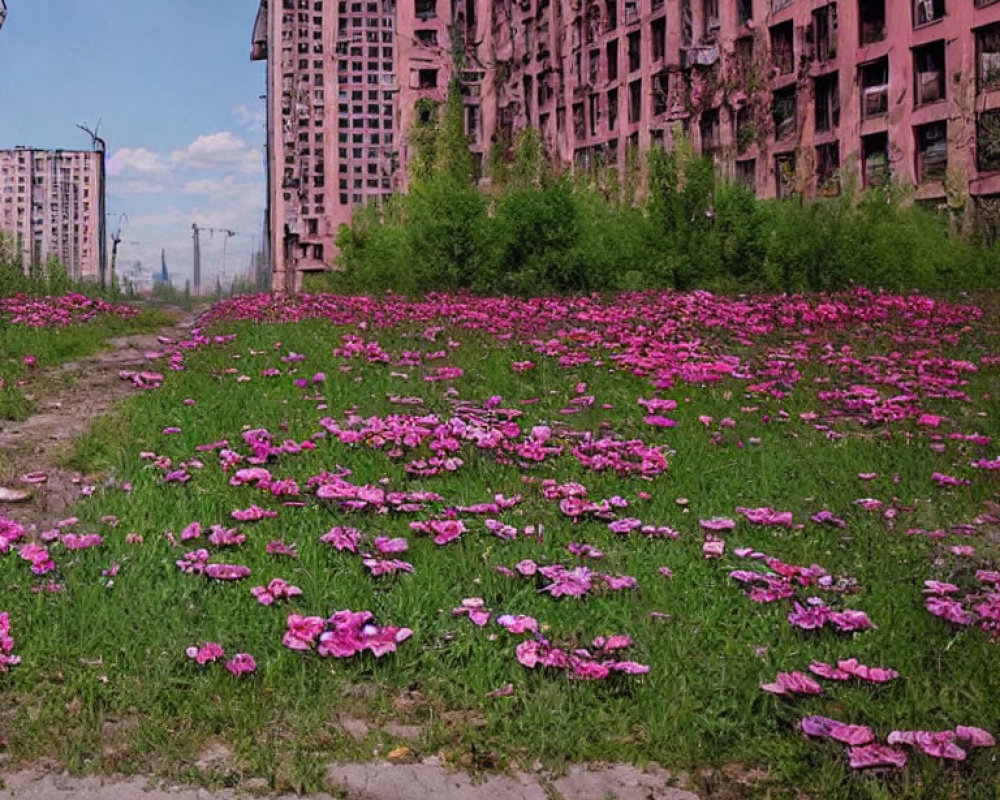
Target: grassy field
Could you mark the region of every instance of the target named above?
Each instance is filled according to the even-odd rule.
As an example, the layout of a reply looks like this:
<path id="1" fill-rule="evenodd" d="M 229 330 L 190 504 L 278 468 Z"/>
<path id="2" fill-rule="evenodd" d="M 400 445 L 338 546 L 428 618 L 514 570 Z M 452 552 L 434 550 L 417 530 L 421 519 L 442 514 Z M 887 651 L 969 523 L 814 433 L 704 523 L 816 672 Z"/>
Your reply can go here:
<path id="1" fill-rule="evenodd" d="M 31 404 L 25 397 L 20 384 L 37 371 L 94 353 L 110 338 L 151 330 L 166 323 L 168 316 L 163 311 L 141 310 L 130 306 L 112 304 L 79 295 L 70 295 L 57 298 L 35 298 L 20 295 L 0 299 L 0 420 L 22 420 L 31 413 Z"/>
<path id="2" fill-rule="evenodd" d="M 316 789 L 328 759 L 382 757 L 402 744 L 416 757 L 438 753 L 455 766 L 486 769 L 580 760 L 656 762 L 696 774 L 708 766 L 753 782 L 752 789 L 713 778 L 713 791 L 832 798 L 993 798 L 1000 783 L 995 749 L 968 747 L 964 760 L 938 759 L 904 746 L 906 767 L 851 769 L 846 745 L 801 733 L 801 719 L 817 715 L 870 728 L 883 745 L 890 732 L 974 726 L 1000 733 L 997 629 L 992 623 L 1000 598 L 981 572 L 998 569 L 1000 333 L 995 297 L 982 296 L 957 305 L 859 292 L 836 297 L 728 299 L 695 293 L 515 302 L 440 296 L 414 304 L 400 300 L 243 298 L 220 305 L 205 333 L 164 351 L 181 353 L 185 367 L 99 424 L 77 449 L 76 465 L 114 476 L 43 542 L 54 565 L 16 541 L 0 567 L 17 664 L 0 677 L 0 738 L 14 759 L 53 757 L 73 769 L 148 770 L 227 784 L 262 774 L 277 788 Z M 850 659 L 900 673 L 887 683 L 823 680 L 820 695 L 777 696 L 758 688 L 783 673 Z M 370 611 L 376 624 L 413 630 L 383 637 L 396 652 L 322 655 L 323 643 L 362 646 L 375 633 L 342 634 L 327 617 L 346 609 Z M 797 628 L 788 614 L 817 597 L 831 612 L 864 611 L 872 629 Z M 948 622 L 925 608 L 925 580 L 952 582 L 967 624 Z M 789 574 L 773 602 L 755 602 L 733 570 Z M 328 634 L 287 647 L 291 614 L 309 617 Z M 302 592 L 263 606 L 251 590 L 278 577 Z M 200 754 L 222 741 L 233 755 L 207 775 L 193 767 Z M 210 578 L 200 548 L 212 563 L 249 567 L 241 581 Z M 222 645 L 226 657 L 200 666 L 185 651 L 210 641 Z M 512 633 L 496 622 L 501 615 L 531 615 L 539 633 Z M 256 671 L 236 676 L 222 665 L 239 652 L 253 655 Z M 274 512 L 254 522 L 231 516 L 252 506 Z M 593 639 L 621 634 L 632 642 L 618 651 Z M 370 733 L 352 737 L 344 722 L 368 720 Z M 356 553 L 320 539 L 348 541 L 356 529 Z M 527 666 L 531 650 L 556 666 Z M 400 553 L 377 537 L 408 540 Z M 813 520 L 823 510 L 844 524 Z"/>

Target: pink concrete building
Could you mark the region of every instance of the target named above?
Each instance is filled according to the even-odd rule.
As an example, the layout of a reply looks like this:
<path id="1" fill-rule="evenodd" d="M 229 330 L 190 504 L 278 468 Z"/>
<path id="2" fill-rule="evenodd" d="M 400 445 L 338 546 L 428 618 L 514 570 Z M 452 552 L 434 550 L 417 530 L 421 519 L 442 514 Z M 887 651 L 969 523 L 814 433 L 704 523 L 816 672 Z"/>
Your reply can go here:
<path id="1" fill-rule="evenodd" d="M 73 279 L 96 280 L 100 277 L 100 234 L 104 208 L 102 181 L 103 153 L 91 151 L 42 150 L 20 147 L 11 150 L 0 150 L 0 231 L 11 233 L 26 270 L 34 263 L 43 263 L 52 256 L 57 256 Z"/>
<path id="2" fill-rule="evenodd" d="M 432 113 L 422 100 L 442 100 L 457 69 L 467 131 L 478 165 L 492 145 L 504 146 L 526 125 L 539 129 L 552 157 L 579 170 L 605 164 L 625 171 L 630 148 L 672 147 L 674 131 L 682 130 L 699 152 L 713 156 L 720 174 L 753 187 L 760 197 L 835 194 L 846 186 L 869 187 L 892 181 L 913 187 L 916 198 L 937 204 L 1000 206 L 1000 2 L 993 0 L 488 0 L 262 0 L 254 36 L 254 58 L 268 58 L 268 160 L 273 286 L 289 290 L 300 286 L 302 272 L 329 268 L 335 255 L 333 240 L 339 225 L 350 221 L 351 208 L 405 188 L 410 131 L 419 117 Z"/>

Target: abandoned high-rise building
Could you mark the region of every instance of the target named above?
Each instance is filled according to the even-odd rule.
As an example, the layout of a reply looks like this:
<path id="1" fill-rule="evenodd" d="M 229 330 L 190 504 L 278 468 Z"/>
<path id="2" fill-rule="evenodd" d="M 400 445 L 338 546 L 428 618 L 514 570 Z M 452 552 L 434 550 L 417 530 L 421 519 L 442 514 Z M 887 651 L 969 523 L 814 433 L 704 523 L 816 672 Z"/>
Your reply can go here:
<path id="1" fill-rule="evenodd" d="M 698 152 L 712 156 L 721 175 L 753 187 L 759 197 L 836 194 L 846 186 L 871 187 L 894 181 L 912 186 L 918 201 L 1000 206 L 1000 0 L 567 0 L 261 0 L 254 36 L 253 58 L 268 60 L 268 194 L 273 286 L 286 291 L 299 287 L 303 272 L 330 268 L 338 225 L 349 222 L 352 208 L 406 188 L 409 135 L 413 122 L 444 98 L 451 78 L 458 77 L 470 146 L 479 165 L 492 143 L 509 141 L 519 128 L 535 126 L 553 157 L 580 170 L 604 163 L 624 169 L 628 148 L 672 147 L 673 130 L 682 130 Z"/>
<path id="2" fill-rule="evenodd" d="M 40 264 L 52 257 L 58 258 L 72 279 L 97 280 L 100 276 L 100 222 L 104 213 L 103 181 L 103 153 L 98 151 L 43 150 L 19 147 L 12 150 L 0 150 L 0 231 L 9 232 L 26 271 L 34 264 Z"/>

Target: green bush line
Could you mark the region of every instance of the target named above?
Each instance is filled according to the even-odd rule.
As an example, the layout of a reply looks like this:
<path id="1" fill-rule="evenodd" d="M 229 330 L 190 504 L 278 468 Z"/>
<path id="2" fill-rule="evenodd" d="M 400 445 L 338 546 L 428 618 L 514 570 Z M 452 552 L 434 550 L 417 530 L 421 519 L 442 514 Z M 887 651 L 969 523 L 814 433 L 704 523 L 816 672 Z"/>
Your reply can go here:
<path id="1" fill-rule="evenodd" d="M 683 140 L 672 152 L 652 151 L 643 170 L 631 156 L 629 175 L 621 181 L 613 169 L 573 178 L 551 171 L 536 133 L 523 135 L 509 157 L 490 160 L 491 190 L 485 194 L 470 177 L 464 158 L 447 158 L 456 149 L 446 107 L 437 140 L 427 136 L 430 154 L 421 159 L 407 195 L 395 195 L 380 206 L 360 207 L 338 236 L 338 271 L 313 277 L 306 288 L 350 292 L 392 291 L 413 295 L 430 291 L 467 289 L 484 293 L 526 294 L 655 288 L 780 291 L 827 291 L 862 285 L 889 290 L 939 292 L 992 287 L 1000 273 L 1000 250 L 972 236 L 960 236 L 947 217 L 910 201 L 892 188 L 856 194 L 848 190 L 835 198 L 759 200 L 748 189 L 718 180 L 711 160 L 695 157 Z"/>

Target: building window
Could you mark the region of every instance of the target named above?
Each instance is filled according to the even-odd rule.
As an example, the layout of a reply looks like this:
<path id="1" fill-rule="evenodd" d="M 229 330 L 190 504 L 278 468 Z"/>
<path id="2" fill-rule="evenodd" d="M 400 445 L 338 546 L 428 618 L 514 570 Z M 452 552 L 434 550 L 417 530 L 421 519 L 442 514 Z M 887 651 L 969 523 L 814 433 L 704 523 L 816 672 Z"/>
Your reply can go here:
<path id="1" fill-rule="evenodd" d="M 703 0 L 703 6 L 705 29 L 705 34 L 712 34 L 720 28 L 719 0 Z"/>
<path id="2" fill-rule="evenodd" d="M 918 26 L 930 23 L 941 19 L 945 14 L 944 0 L 913 0 L 913 22 L 914 26 Z"/>
<path id="3" fill-rule="evenodd" d="M 666 45 L 666 22 L 665 17 L 661 17 L 652 21 L 650 28 L 653 61 L 659 61 L 663 59 L 665 55 Z"/>
<path id="4" fill-rule="evenodd" d="M 628 110 L 630 123 L 635 123 L 641 121 L 641 91 L 642 79 L 631 82 L 628 87 L 629 95 L 629 108 Z"/>
<path id="5" fill-rule="evenodd" d="M 916 105 L 921 105 L 945 99 L 945 42 L 941 40 L 913 50 L 915 82 L 914 93 Z"/>
<path id="6" fill-rule="evenodd" d="M 418 88 L 423 89 L 428 89 L 437 88 L 438 84 L 438 69 L 420 69 L 418 72 Z"/>
<path id="7" fill-rule="evenodd" d="M 796 128 L 797 104 L 796 89 L 794 85 L 774 92 L 772 102 L 772 117 L 774 125 L 774 135 L 776 140 L 782 140 L 794 136 Z"/>
<path id="8" fill-rule="evenodd" d="M 607 98 L 608 120 L 608 127 L 609 131 L 616 131 L 617 125 L 619 96 L 617 89 L 612 89 L 608 91 Z"/>
<path id="9" fill-rule="evenodd" d="M 916 174 L 919 182 L 940 181 L 945 179 L 947 171 L 948 152 L 947 143 L 947 124 L 944 120 L 915 128 L 915 135 L 917 147 L 916 162 Z"/>
<path id="10" fill-rule="evenodd" d="M 817 193 L 826 196 L 839 195 L 840 187 L 839 175 L 840 161 L 839 143 L 833 142 L 817 146 L 815 155 L 816 171 Z"/>
<path id="11" fill-rule="evenodd" d="M 790 153 L 782 153 L 775 156 L 774 161 L 775 166 L 776 194 L 779 199 L 793 196 L 797 194 L 795 177 L 796 167 L 796 161 L 794 152 Z"/>
<path id="12" fill-rule="evenodd" d="M 641 31 L 636 31 L 629 34 L 627 40 L 628 63 L 629 73 L 638 70 L 641 62 Z"/>
<path id="13" fill-rule="evenodd" d="M 617 80 L 618 76 L 618 39 L 613 39 L 606 44 L 607 72 L 608 80 Z"/>
<path id="14" fill-rule="evenodd" d="M 835 58 L 837 54 L 837 45 L 838 27 L 837 8 L 835 3 L 831 3 L 812 12 L 811 36 L 812 36 L 814 60 L 824 63 Z"/>
<path id="15" fill-rule="evenodd" d="M 588 113 L 589 131 L 591 136 L 596 136 L 598 132 L 598 128 L 600 120 L 600 115 L 599 96 L 596 94 L 591 94 L 588 98 Z"/>
<path id="16" fill-rule="evenodd" d="M 861 98 L 861 117 L 865 119 L 888 113 L 888 57 L 859 66 Z"/>
<path id="17" fill-rule="evenodd" d="M 750 107 L 744 104 L 737 110 L 735 120 L 735 136 L 737 151 L 740 154 L 746 152 L 756 139 L 757 133 Z"/>
<path id="18" fill-rule="evenodd" d="M 606 31 L 611 31 L 616 29 L 617 25 L 617 5 L 616 0 L 606 0 L 606 15 L 605 17 L 606 23 L 605 27 Z"/>
<path id="19" fill-rule="evenodd" d="M 977 74 L 977 91 L 981 92 L 1000 88 L 1000 22 L 976 30 Z"/>
<path id="20" fill-rule="evenodd" d="M 770 27 L 770 39 L 772 58 L 772 62 L 779 74 L 791 74 L 794 69 L 793 22 L 789 21 L 783 24 Z"/>
<path id="21" fill-rule="evenodd" d="M 815 130 L 819 132 L 828 132 L 836 129 L 839 125 L 840 103 L 838 72 L 829 74 L 815 78 L 814 88 Z"/>
<path id="22" fill-rule="evenodd" d="M 977 139 L 977 169 L 981 172 L 989 172 L 1000 171 L 1000 109 L 983 112 L 978 116 L 976 133 Z"/>
<path id="23" fill-rule="evenodd" d="M 436 0 L 415 0 L 415 9 L 416 17 L 423 22 L 437 17 L 436 10 Z"/>
<path id="24" fill-rule="evenodd" d="M 736 162 L 736 184 L 750 190 L 755 190 L 756 184 L 756 161 L 755 158 Z"/>
<path id="25" fill-rule="evenodd" d="M 859 0 L 860 44 L 864 45 L 879 42 L 886 38 L 887 32 L 885 8 L 885 0 Z"/>
<path id="26" fill-rule="evenodd" d="M 700 119 L 699 127 L 701 142 L 701 150 L 702 154 L 710 154 L 721 147 L 721 135 L 720 114 L 719 109 L 710 109 L 703 112 Z"/>
<path id="27" fill-rule="evenodd" d="M 886 131 L 862 137 L 862 167 L 864 188 L 880 187 L 888 184 L 890 175 L 890 168 L 888 142 L 888 135 Z"/>
<path id="28" fill-rule="evenodd" d="M 752 20 L 753 13 L 752 10 L 752 0 L 736 0 L 737 19 L 739 26 L 744 26 Z"/>

